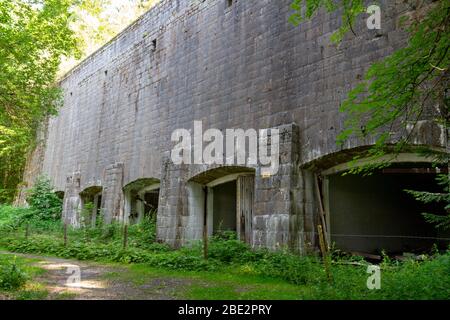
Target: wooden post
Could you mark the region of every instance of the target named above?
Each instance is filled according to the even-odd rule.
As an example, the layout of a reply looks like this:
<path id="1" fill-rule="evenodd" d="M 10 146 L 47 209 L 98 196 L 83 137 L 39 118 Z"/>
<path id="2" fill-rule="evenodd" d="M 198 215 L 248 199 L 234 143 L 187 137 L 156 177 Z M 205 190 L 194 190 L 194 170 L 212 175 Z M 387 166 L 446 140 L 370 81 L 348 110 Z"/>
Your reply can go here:
<path id="1" fill-rule="evenodd" d="M 325 213 L 322 196 L 322 192 L 320 191 L 318 175 L 315 175 L 315 182 L 316 192 L 319 204 L 320 217 L 321 221 L 321 226 L 323 227 L 322 232 L 324 235 L 324 245 L 327 251 L 329 247 L 327 242 L 327 228 L 326 224 Z"/>
<path id="2" fill-rule="evenodd" d="M 123 249 L 125 250 L 127 248 L 128 236 L 128 226 L 126 223 L 124 226 L 123 243 Z"/>
<path id="3" fill-rule="evenodd" d="M 204 216 L 203 235 L 203 251 L 204 259 L 207 260 L 208 258 L 208 230 L 207 225 L 208 225 L 207 221 L 207 217 L 208 193 L 208 188 L 206 187 L 204 187 Z"/>
<path id="4" fill-rule="evenodd" d="M 66 248 L 67 244 L 67 222 L 64 223 L 63 231 L 64 235 L 63 234 L 64 238 L 64 245 Z"/>
<path id="5" fill-rule="evenodd" d="M 320 247 L 322 255 L 322 257 L 325 269 L 328 279 L 331 283 L 332 280 L 332 277 L 329 264 L 327 251 L 326 249 L 324 235 L 323 230 L 321 225 L 318 225 L 317 228 L 318 228 L 319 238 Z"/>
<path id="6" fill-rule="evenodd" d="M 26 226 L 25 234 L 25 238 L 28 239 L 29 235 L 29 223 L 27 223 Z"/>

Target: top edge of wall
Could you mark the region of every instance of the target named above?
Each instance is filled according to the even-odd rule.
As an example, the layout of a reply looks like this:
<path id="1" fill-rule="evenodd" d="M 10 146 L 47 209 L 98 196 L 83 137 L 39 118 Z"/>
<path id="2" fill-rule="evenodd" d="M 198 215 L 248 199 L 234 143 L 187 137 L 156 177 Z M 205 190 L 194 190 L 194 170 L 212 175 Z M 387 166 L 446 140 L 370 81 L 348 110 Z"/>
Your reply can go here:
<path id="1" fill-rule="evenodd" d="M 102 46 L 86 57 L 76 65 L 73 67 L 58 79 L 55 81 L 59 86 L 71 76 L 75 74 L 88 64 L 95 59 L 122 38 L 123 38 L 127 35 L 129 31 L 149 21 L 155 13 L 167 10 L 172 6 L 176 8 L 176 10 L 172 10 L 172 18 L 165 21 L 154 26 L 149 32 L 156 32 L 160 30 L 161 26 L 165 25 L 183 15 L 187 11 L 197 9 L 208 0 L 161 0 L 126 27 L 120 32 Z M 129 46 L 131 49 L 132 45 Z"/>

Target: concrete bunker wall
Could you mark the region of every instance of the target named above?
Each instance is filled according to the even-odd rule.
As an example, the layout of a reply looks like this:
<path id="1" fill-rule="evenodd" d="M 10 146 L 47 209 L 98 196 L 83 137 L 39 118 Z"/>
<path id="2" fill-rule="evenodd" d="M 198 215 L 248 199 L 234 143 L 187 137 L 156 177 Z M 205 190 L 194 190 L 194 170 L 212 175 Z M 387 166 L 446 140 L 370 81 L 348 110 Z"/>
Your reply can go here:
<path id="1" fill-rule="evenodd" d="M 229 8 L 223 0 L 195 2 L 187 0 L 164 0 L 116 38 L 85 61 L 60 81 L 64 92 L 64 105 L 58 116 L 49 120 L 45 150 L 40 155 L 43 171 L 53 179 L 58 189 L 64 189 L 66 177 L 75 172 L 81 172 L 82 183 L 101 180 L 105 168 L 115 163 L 124 163 L 124 184 L 145 177 L 161 178 L 161 155 L 171 148 L 170 137 L 173 130 L 181 128 L 192 129 L 194 120 L 203 120 L 205 127 L 223 129 L 236 127 L 262 129 L 296 122 L 301 133 L 298 138 L 303 150 L 299 156 L 304 163 L 336 151 L 335 137 L 342 126 L 342 117 L 338 112 L 338 107 L 348 91 L 358 80 L 370 63 L 390 53 L 395 48 L 402 45 L 403 33 L 395 27 L 398 17 L 404 8 L 398 8 L 388 1 L 383 1 L 383 30 L 375 33 L 366 29 L 364 19 L 359 20 L 357 37 L 350 36 L 338 47 L 331 44 L 328 38 L 339 24 L 337 15 L 324 14 L 295 28 L 288 21 L 290 0 L 236 1 Z M 157 47 L 153 48 L 153 39 L 157 39 Z"/>
<path id="2" fill-rule="evenodd" d="M 173 145 L 170 139 L 172 131 L 182 128 L 193 131 L 193 120 L 202 120 L 204 127 L 222 130 L 229 128 L 257 129 L 280 128 L 280 171 L 271 177 L 262 177 L 259 167 L 255 167 L 253 213 L 251 227 L 251 242 L 254 247 L 282 248 L 288 246 L 301 253 L 317 246 L 318 211 L 314 185 L 316 168 L 303 166 L 315 160 L 330 156 L 329 169 L 332 162 L 340 162 L 334 156 L 341 151 L 334 141 L 343 126 L 343 116 L 337 110 L 349 89 L 354 87 L 371 63 L 387 55 L 404 44 L 405 34 L 396 27 L 405 7 L 392 1 L 381 1 L 383 17 L 382 30 L 366 30 L 364 18 L 357 22 L 356 36 L 350 35 L 338 46 L 332 45 L 328 39 L 340 24 L 338 16 L 321 13 L 317 18 L 295 27 L 288 22 L 290 0 L 234 1 L 230 7 L 225 0 L 164 0 L 158 5 L 67 75 L 61 82 L 64 93 L 64 104 L 57 117 L 50 118 L 45 135 L 45 147 L 38 148 L 30 160 L 25 177 L 30 184 L 39 171 L 51 177 L 58 190 L 64 190 L 64 220 L 75 225 L 79 224 L 80 191 L 92 186 L 102 186 L 102 208 L 107 223 L 115 220 L 126 221 L 131 208 L 124 187 L 140 179 L 151 177 L 160 181 L 157 224 L 158 239 L 179 246 L 201 238 L 203 222 L 202 209 L 190 200 L 201 196 L 202 184 L 191 181 L 192 177 L 217 169 L 213 166 L 174 166 L 168 156 Z M 370 141 L 351 140 L 344 148 L 349 149 L 369 145 Z"/>
<path id="3" fill-rule="evenodd" d="M 172 163 L 168 154 L 163 162 L 161 185 L 160 204 L 158 214 L 158 239 L 166 241 L 177 247 L 202 238 L 204 220 L 205 198 L 205 186 L 213 190 L 213 196 L 208 198 L 206 205 L 208 215 L 214 209 L 215 187 L 227 182 L 238 180 L 242 176 L 251 176 L 253 185 L 250 196 L 252 204 L 244 206 L 251 210 L 250 221 L 246 221 L 245 225 L 248 229 L 241 232 L 239 228 L 239 210 L 237 206 L 237 232 L 241 234 L 240 238 L 255 247 L 266 247 L 274 250 L 288 247 L 300 252 L 314 248 L 316 242 L 315 227 L 317 219 L 317 212 L 314 200 L 313 183 L 313 173 L 299 169 L 298 125 L 291 124 L 278 127 L 280 134 L 279 148 L 280 156 L 280 166 L 278 172 L 271 176 L 266 177 L 261 174 L 261 167 L 212 166 L 200 165 L 187 165 L 177 166 Z M 214 215 L 208 219 L 208 232 L 214 231 Z M 239 191 L 235 201 L 239 204 Z"/>

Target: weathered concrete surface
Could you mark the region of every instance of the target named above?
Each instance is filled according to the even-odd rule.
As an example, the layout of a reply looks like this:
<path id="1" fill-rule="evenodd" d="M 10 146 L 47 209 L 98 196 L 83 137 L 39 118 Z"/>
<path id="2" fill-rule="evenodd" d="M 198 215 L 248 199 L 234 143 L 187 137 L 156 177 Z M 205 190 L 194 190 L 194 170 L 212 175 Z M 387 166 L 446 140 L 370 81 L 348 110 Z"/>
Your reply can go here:
<path id="1" fill-rule="evenodd" d="M 125 214 L 122 187 L 137 180 L 147 178 L 161 180 L 158 220 L 158 238 L 174 245 L 180 245 L 201 238 L 203 221 L 202 208 L 191 203 L 197 193 L 188 188 L 192 178 L 213 168 L 206 166 L 174 166 L 167 157 L 173 145 L 169 140 L 174 129 L 184 128 L 192 130 L 194 120 L 202 120 L 204 128 L 238 128 L 249 129 L 282 128 L 280 172 L 268 179 L 262 179 L 256 166 L 252 245 L 274 248 L 289 246 L 302 252 L 317 245 L 315 230 L 318 221 L 313 172 L 302 167 L 330 156 L 335 160 L 342 150 L 335 145 L 335 138 L 343 126 L 343 115 L 337 110 L 347 93 L 361 78 L 368 66 L 404 44 L 405 34 L 397 27 L 403 8 L 399 1 L 382 1 L 382 30 L 367 30 L 363 17 L 358 22 L 355 36 L 351 34 L 338 46 L 330 44 L 329 37 L 340 25 L 338 16 L 323 13 L 313 20 L 294 27 L 288 23 L 290 0 L 237 1 L 229 8 L 226 0 L 164 0 L 130 27 L 68 74 L 61 82 L 64 93 L 64 106 L 56 117 L 49 120 L 45 147 L 37 150 L 31 163 L 38 163 L 43 169 L 27 171 L 26 178 L 29 184 L 38 171 L 49 175 L 59 190 L 66 190 L 65 206 L 76 206 L 76 193 L 92 186 L 102 186 L 104 191 L 102 206 L 108 221 Z M 76 171 L 80 174 L 79 186 L 66 186 L 66 179 Z M 367 145 L 372 142 L 352 140 L 343 149 L 349 150 Z M 331 161 L 320 170 L 338 163 Z"/>

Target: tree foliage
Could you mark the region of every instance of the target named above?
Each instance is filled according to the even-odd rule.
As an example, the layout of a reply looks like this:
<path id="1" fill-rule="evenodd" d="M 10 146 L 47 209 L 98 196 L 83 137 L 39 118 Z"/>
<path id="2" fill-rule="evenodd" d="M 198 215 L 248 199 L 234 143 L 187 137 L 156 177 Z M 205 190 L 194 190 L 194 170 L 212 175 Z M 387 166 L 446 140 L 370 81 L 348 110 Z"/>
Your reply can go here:
<path id="1" fill-rule="evenodd" d="M 81 57 L 71 57 L 63 60 L 60 68 L 59 75 L 62 75 L 79 63 L 83 59 L 94 52 L 110 40 L 150 8 L 161 0 L 124 0 L 120 1 L 108 0 L 79 0 L 73 9 L 73 18 L 70 22 L 71 29 L 79 35 L 80 41 L 80 49 L 82 53 Z"/>
<path id="2" fill-rule="evenodd" d="M 420 120 L 430 120 L 441 126 L 446 134 L 446 150 L 433 150 L 426 147 L 412 149 L 429 158 L 436 164 L 448 164 L 450 160 L 449 149 L 450 130 L 449 93 L 450 37 L 450 1 L 404 1 L 410 5 L 412 14 L 403 16 L 401 21 L 409 36 L 407 44 L 382 60 L 371 65 L 362 81 L 351 91 L 339 110 L 347 115 L 343 131 L 337 136 L 337 144 L 342 145 L 351 138 L 365 139 L 369 137 L 375 140 L 375 144 L 370 149 L 355 156 L 350 173 L 369 173 L 378 168 L 386 166 L 402 152 L 411 150 L 414 131 Z M 342 18 L 342 25 L 330 39 L 338 43 L 351 30 L 358 16 L 364 12 L 364 0 L 294 0 L 291 7 L 295 12 L 291 17 L 291 22 L 297 25 L 304 20 L 310 19 L 323 9 L 329 12 L 339 11 Z M 423 191 L 407 191 L 417 200 L 424 203 L 444 203 L 444 215 L 424 213 L 425 220 L 442 228 L 450 228 L 450 178 L 448 174 L 438 175 L 437 181 L 443 188 L 443 193 L 434 193 Z M 367 157 L 369 161 L 362 164 L 357 161 Z"/>
<path id="3" fill-rule="evenodd" d="M 341 26 L 332 36 L 330 40 L 335 43 L 341 41 L 346 34 L 351 30 L 354 34 L 353 27 L 359 15 L 365 12 L 364 1 L 362 0 L 342 0 L 338 1 L 332 0 L 293 0 L 291 7 L 295 12 L 290 16 L 289 21 L 293 24 L 297 26 L 301 23 L 314 17 L 322 9 L 329 13 L 339 11 L 342 22 Z"/>
<path id="4" fill-rule="evenodd" d="M 93 52 L 146 10 L 159 0 L 128 0 L 124 1 L 100 0 L 0 0 L 0 183 L 0 203 L 11 202 L 16 192 L 17 185 L 21 182 L 27 154 L 35 148 L 34 141 L 37 129 L 46 116 L 56 114 L 58 108 L 61 104 L 61 92 L 56 83 L 57 78 L 73 66 L 82 58 Z"/>
<path id="5" fill-rule="evenodd" d="M 422 213 L 426 221 L 436 226 L 436 228 L 442 228 L 440 229 L 450 230 L 450 179 L 448 174 L 440 174 L 437 179 L 438 183 L 442 188 L 444 192 L 438 193 L 434 193 L 425 191 L 421 191 L 405 190 L 410 194 L 418 201 L 426 204 L 433 203 L 438 203 L 443 204 L 446 214 L 441 214 L 441 215 L 430 213 Z"/>
<path id="6" fill-rule="evenodd" d="M 388 57 L 370 67 L 363 82 L 358 85 L 349 93 L 348 99 L 342 104 L 341 111 L 347 113 L 348 117 L 345 123 L 346 129 L 338 136 L 338 141 L 341 145 L 352 135 L 364 138 L 371 136 L 376 136 L 376 143 L 369 153 L 370 157 L 377 158 L 389 152 L 394 156 L 412 144 L 411 138 L 419 121 L 425 119 L 434 121 L 448 130 L 450 121 L 448 109 L 449 101 L 446 92 L 448 88 L 450 56 L 449 52 L 450 44 L 450 2 L 442 1 L 431 8 L 425 18 L 419 21 L 413 21 L 410 27 L 411 36 L 406 47 L 398 50 Z M 389 147 L 395 143 L 395 147 Z"/>
<path id="7" fill-rule="evenodd" d="M 1 68 L 0 79 L 0 202 L 10 201 L 14 195 L 17 183 L 21 180 L 26 154 L 30 149 L 36 129 L 46 115 L 55 113 L 59 104 L 60 91 L 54 84 L 61 57 L 77 54 L 77 40 L 69 25 L 71 0 L 0 0 L 0 64 Z"/>
<path id="8" fill-rule="evenodd" d="M 365 154 L 358 155 L 355 160 L 364 157 L 374 161 L 388 154 L 392 157 L 384 162 L 374 162 L 370 165 L 354 167 L 353 172 L 359 172 L 385 165 L 401 151 L 407 149 L 411 144 L 412 134 L 419 120 L 430 119 L 441 125 L 448 131 L 450 122 L 448 85 L 449 81 L 450 47 L 450 1 L 440 1 L 429 3 L 422 8 L 416 6 L 418 1 L 406 1 L 414 14 L 403 16 L 401 21 L 404 28 L 410 35 L 407 44 L 384 59 L 371 65 L 362 81 L 351 91 L 339 110 L 347 115 L 343 131 L 339 134 L 337 141 L 340 146 L 353 137 L 364 139 L 370 137 L 375 139 L 375 145 Z M 294 0 L 291 7 L 295 12 L 291 17 L 291 21 L 296 24 L 313 17 L 322 9 L 331 12 L 340 12 L 342 19 L 342 25 L 332 37 L 331 41 L 340 41 L 353 27 L 358 16 L 365 12 L 364 0 Z M 423 16 L 417 13 L 422 11 L 427 13 Z"/>

